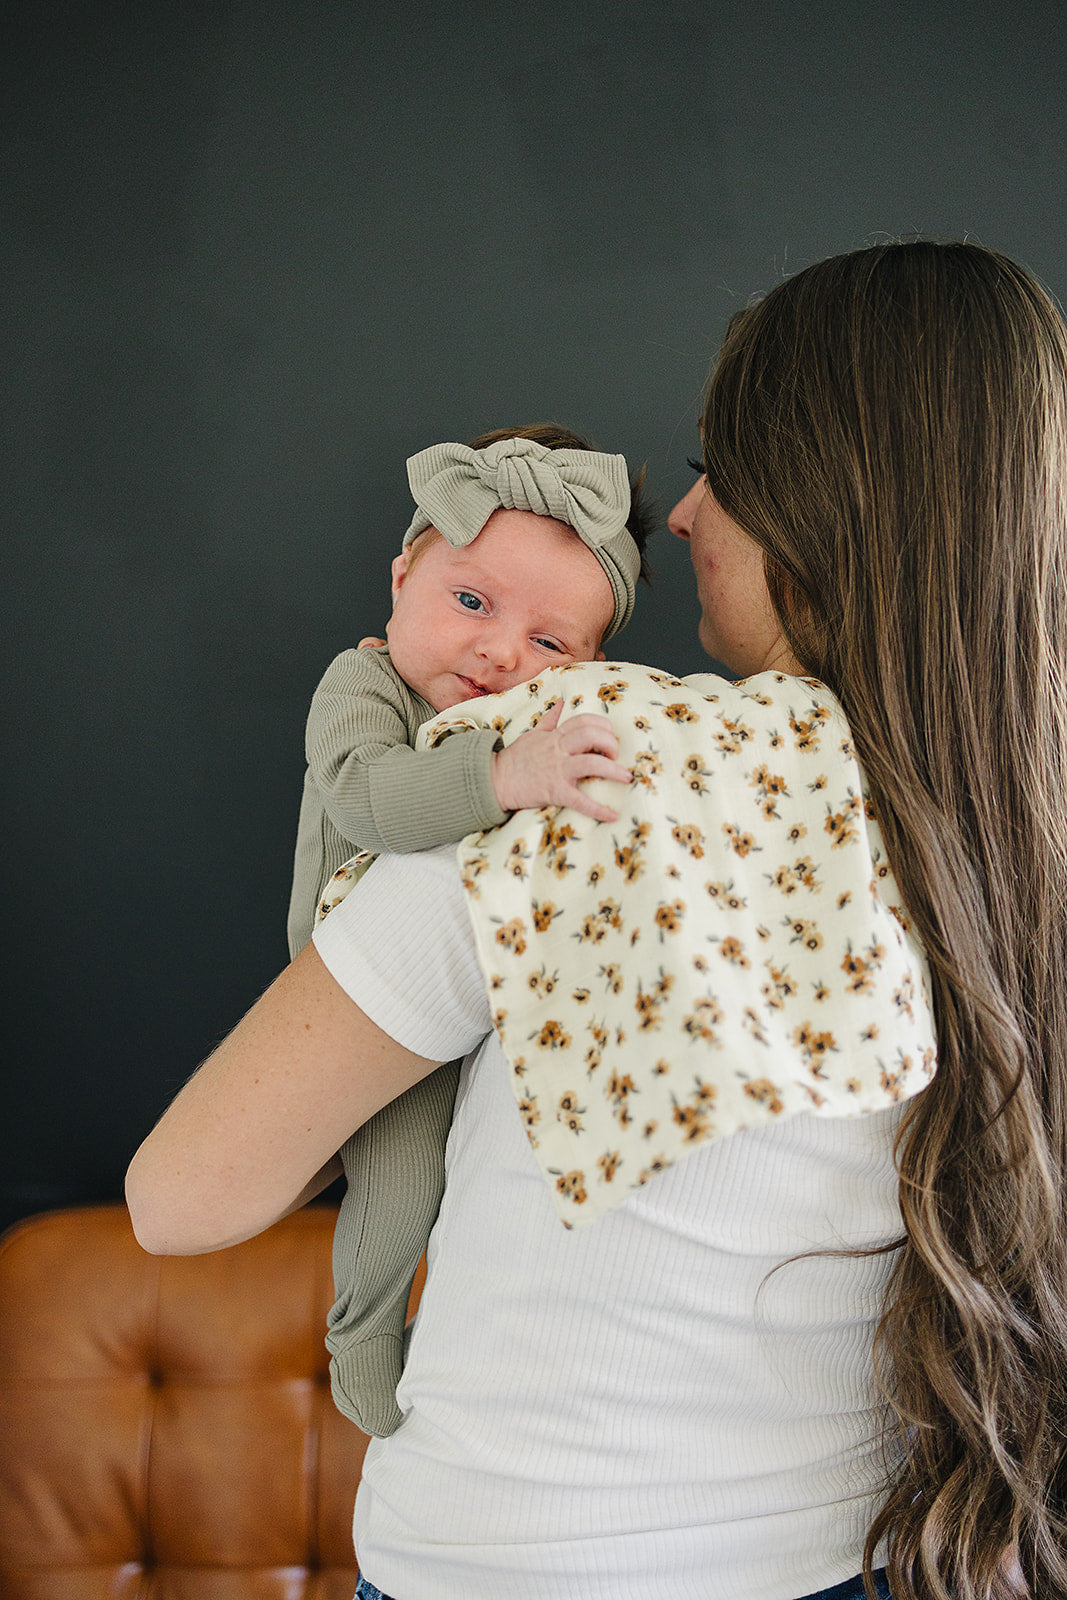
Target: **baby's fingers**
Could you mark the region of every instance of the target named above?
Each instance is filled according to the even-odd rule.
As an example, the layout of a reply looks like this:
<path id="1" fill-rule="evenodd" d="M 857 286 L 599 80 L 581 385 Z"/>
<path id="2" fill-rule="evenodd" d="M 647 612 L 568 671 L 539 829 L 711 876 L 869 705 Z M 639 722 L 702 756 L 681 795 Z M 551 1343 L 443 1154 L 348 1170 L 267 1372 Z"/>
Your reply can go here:
<path id="1" fill-rule="evenodd" d="M 587 778 L 602 778 L 629 786 L 633 781 L 631 772 L 619 763 L 598 755 L 589 755 L 572 764 L 565 803 L 598 821 L 613 822 L 618 820 L 618 813 L 581 786 Z"/>
<path id="2" fill-rule="evenodd" d="M 596 750 L 607 756 L 614 757 L 618 751 L 618 738 L 608 719 L 604 716 L 592 714 L 583 714 L 569 720 L 559 732 L 565 749 L 571 753 Z"/>

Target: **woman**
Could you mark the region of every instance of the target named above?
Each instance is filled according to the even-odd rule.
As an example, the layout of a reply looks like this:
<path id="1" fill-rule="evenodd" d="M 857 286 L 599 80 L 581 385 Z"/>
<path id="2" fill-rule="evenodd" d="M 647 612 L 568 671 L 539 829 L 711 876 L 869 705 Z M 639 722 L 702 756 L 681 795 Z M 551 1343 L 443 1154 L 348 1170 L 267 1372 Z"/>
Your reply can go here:
<path id="1" fill-rule="evenodd" d="M 630 945 L 650 1076 L 609 1080 L 623 1136 L 657 1075 L 699 1087 L 674 1099 L 677 1126 L 698 1136 L 736 1087 L 764 1120 L 697 1146 L 586 1228 L 561 1229 L 533 1140 L 583 1122 L 581 1095 L 563 1094 L 553 1118 L 527 1106 L 527 1143 L 509 1082 L 538 1053 L 492 1013 L 474 943 L 491 952 L 526 942 L 492 902 L 579 831 L 542 817 L 540 843 L 511 850 L 512 877 L 467 862 L 473 933 L 451 852 L 381 861 L 183 1091 L 131 1164 L 128 1195 L 141 1242 L 158 1252 L 215 1249 L 262 1229 L 310 1192 L 349 1131 L 442 1059 L 470 1051 L 448 1155 L 448 1183 L 400 1399 L 405 1423 L 371 1452 L 356 1508 L 357 1550 L 366 1579 L 400 1600 L 458 1596 L 775 1600 L 893 1594 L 896 1600 L 998 1600 L 1067 1594 L 1063 1520 L 1065 1044 L 1067 1040 L 1064 581 L 1067 574 L 1067 333 L 1046 294 L 1008 260 L 972 246 L 916 243 L 841 256 L 791 278 L 733 319 L 708 390 L 699 479 L 669 520 L 691 546 L 705 647 L 748 682 L 711 689 L 673 690 L 618 724 L 682 728 L 700 825 L 662 812 L 658 746 L 635 756 L 634 833 L 615 840 L 616 865 L 636 877 L 646 832 L 674 838 L 682 854 L 655 875 L 655 929 Z M 565 979 L 576 1005 L 632 979 L 624 961 L 606 963 L 600 929 L 623 911 L 592 869 L 589 932 L 568 944 Z M 667 1048 L 654 1013 L 684 971 L 707 986 Z M 887 949 L 916 970 L 883 994 L 888 1011 L 845 1035 L 848 1006 L 877 997 Z M 836 1115 L 833 1094 L 858 1088 L 864 1048 L 882 1064 L 867 1116 Z M 911 1070 L 927 1013 L 937 1033 L 937 1073 L 925 1088 Z M 684 945 L 697 908 L 742 931 Z M 854 846 L 870 881 L 831 889 L 831 874 Z M 778 1115 L 806 1072 L 813 1114 Z M 790 1005 L 834 1021 L 772 1031 Z M 556 857 L 561 898 L 579 880 L 563 850 Z M 564 910 L 540 898 L 535 925 L 558 928 Z M 732 875 L 708 876 L 707 857 L 717 837 Z M 750 788 L 760 813 L 750 828 L 732 817 Z M 794 862 L 774 856 L 782 826 L 799 842 Z M 817 964 L 835 940 L 836 998 Z M 559 984 L 559 969 L 542 962 L 529 992 Z M 561 1170 L 554 1184 L 572 1202 L 586 1191 Z"/>

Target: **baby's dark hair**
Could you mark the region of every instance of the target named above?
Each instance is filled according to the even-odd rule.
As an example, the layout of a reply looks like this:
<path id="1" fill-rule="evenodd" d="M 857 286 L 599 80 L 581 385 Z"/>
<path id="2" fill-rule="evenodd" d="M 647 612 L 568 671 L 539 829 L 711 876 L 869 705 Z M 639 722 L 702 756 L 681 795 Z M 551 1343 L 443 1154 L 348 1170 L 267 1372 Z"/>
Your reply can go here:
<path id="1" fill-rule="evenodd" d="M 596 450 L 598 446 L 553 421 L 518 427 L 508 427 L 492 430 L 467 441 L 469 449 L 483 450 L 496 443 L 509 438 L 528 439 L 549 449 Z M 631 505 L 626 525 L 637 546 L 640 557 L 640 578 L 647 584 L 650 580 L 650 569 L 646 556 L 646 545 L 658 522 L 655 506 L 643 490 L 647 466 L 643 465 L 630 481 Z"/>

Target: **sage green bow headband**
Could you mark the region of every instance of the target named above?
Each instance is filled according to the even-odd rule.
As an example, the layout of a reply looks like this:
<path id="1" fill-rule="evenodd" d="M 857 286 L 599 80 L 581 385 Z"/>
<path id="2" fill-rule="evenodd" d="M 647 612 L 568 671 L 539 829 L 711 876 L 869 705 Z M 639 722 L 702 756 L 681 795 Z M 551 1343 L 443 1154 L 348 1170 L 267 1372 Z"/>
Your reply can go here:
<path id="1" fill-rule="evenodd" d="M 625 525 L 630 511 L 631 495 L 625 456 L 573 449 L 551 449 L 526 438 L 507 438 L 479 451 L 458 443 L 439 443 L 416 454 L 407 461 L 409 482 L 418 510 L 404 537 L 405 549 L 426 527 L 435 527 L 450 545 L 457 548 L 473 542 L 496 509 L 515 509 L 549 517 L 570 526 L 599 562 L 611 583 L 615 609 L 605 639 L 620 630 L 632 615 L 641 553 Z"/>

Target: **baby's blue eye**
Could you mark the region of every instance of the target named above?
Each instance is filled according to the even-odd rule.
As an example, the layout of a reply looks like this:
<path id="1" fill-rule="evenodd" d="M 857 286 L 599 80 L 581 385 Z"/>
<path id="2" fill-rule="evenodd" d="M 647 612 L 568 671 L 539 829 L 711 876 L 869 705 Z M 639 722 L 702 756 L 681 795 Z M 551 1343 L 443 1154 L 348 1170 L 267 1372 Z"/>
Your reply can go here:
<path id="1" fill-rule="evenodd" d="M 457 591 L 455 595 L 460 604 L 469 610 L 474 611 L 480 610 L 482 606 L 482 602 L 478 596 L 468 591 Z"/>
<path id="2" fill-rule="evenodd" d="M 535 637 L 533 642 L 537 645 L 551 651 L 562 653 L 562 646 L 555 641 L 547 638 Z"/>

